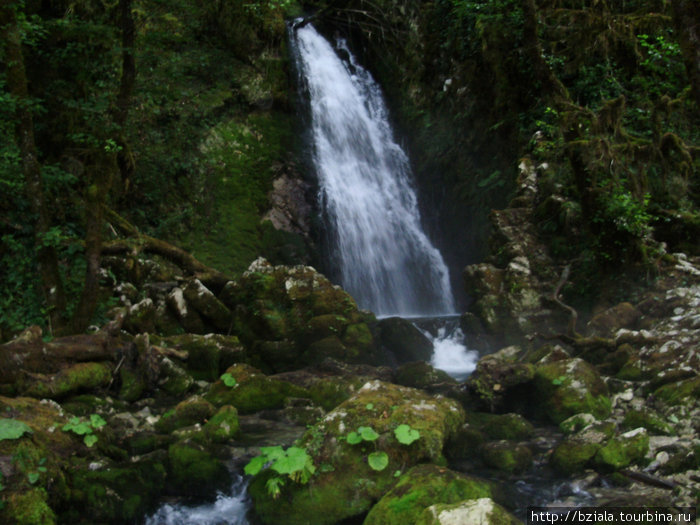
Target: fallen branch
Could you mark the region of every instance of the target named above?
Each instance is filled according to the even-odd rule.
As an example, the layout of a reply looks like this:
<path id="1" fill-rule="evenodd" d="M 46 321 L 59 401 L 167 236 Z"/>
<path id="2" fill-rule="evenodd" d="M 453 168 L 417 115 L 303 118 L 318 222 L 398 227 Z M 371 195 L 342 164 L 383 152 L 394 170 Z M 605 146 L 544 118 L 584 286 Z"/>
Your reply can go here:
<path id="1" fill-rule="evenodd" d="M 209 288 L 221 288 L 231 279 L 219 271 L 209 267 L 199 261 L 189 253 L 182 249 L 165 241 L 141 233 L 130 223 L 111 209 L 106 208 L 105 212 L 109 220 L 131 238 L 123 239 L 103 243 L 101 255 L 120 255 L 127 254 L 135 256 L 141 253 L 148 253 L 161 256 L 176 264 L 183 270 L 197 278 Z"/>

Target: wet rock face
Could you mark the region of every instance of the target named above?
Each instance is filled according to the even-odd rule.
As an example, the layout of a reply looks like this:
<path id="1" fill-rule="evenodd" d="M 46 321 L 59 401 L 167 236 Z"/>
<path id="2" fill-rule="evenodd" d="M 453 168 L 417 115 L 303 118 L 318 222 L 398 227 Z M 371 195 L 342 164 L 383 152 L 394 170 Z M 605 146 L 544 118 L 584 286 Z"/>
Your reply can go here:
<path id="1" fill-rule="evenodd" d="M 304 182 L 301 178 L 284 174 L 273 181 L 273 188 L 269 195 L 271 207 L 262 220 L 269 220 L 276 229 L 308 237 L 310 233 L 310 220 L 312 208 L 307 198 L 310 187 L 308 183 Z"/>
<path id="2" fill-rule="evenodd" d="M 490 241 L 492 256 L 484 263 L 467 266 L 463 273 L 467 294 L 475 299 L 472 310 L 480 319 L 487 331 L 503 342 L 509 342 L 535 329 L 559 327 L 565 324 L 565 317 L 557 306 L 548 299 L 556 285 L 558 276 L 545 244 L 539 239 L 533 207 L 538 191 L 537 182 L 540 172 L 547 170 L 546 166 L 535 167 L 527 158 L 520 163 L 519 190 L 507 209 L 491 211 L 490 219 L 493 229 Z"/>

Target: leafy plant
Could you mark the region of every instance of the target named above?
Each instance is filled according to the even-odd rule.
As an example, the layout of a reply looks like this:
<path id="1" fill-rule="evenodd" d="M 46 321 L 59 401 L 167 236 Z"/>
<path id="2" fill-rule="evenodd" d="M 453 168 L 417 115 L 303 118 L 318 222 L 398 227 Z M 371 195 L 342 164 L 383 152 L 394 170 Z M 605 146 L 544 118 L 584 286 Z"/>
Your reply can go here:
<path id="1" fill-rule="evenodd" d="M 14 439 L 18 439 L 26 433 L 31 433 L 32 431 L 30 427 L 23 422 L 14 419 L 4 418 L 0 420 L 0 441 Z"/>
<path id="2" fill-rule="evenodd" d="M 364 441 L 368 441 L 371 442 L 376 440 L 380 436 L 371 427 L 361 426 L 356 430 L 358 431 L 353 431 L 348 434 L 347 438 L 347 442 L 352 445 L 358 444 Z"/>
<path id="3" fill-rule="evenodd" d="M 562 375 L 552 380 L 552 384 L 556 386 L 562 385 L 564 381 L 566 378 L 566 376 Z"/>
<path id="4" fill-rule="evenodd" d="M 409 445 L 420 438 L 420 432 L 417 430 L 412 428 L 407 424 L 400 424 L 394 431 L 395 436 L 399 443 L 406 445 Z"/>
<path id="5" fill-rule="evenodd" d="M 385 451 L 376 451 L 369 454 L 368 459 L 368 463 L 371 468 L 376 471 L 382 471 L 388 466 L 389 458 Z"/>
<path id="6" fill-rule="evenodd" d="M 228 387 L 232 387 L 236 386 L 237 382 L 235 378 L 229 373 L 224 373 L 224 374 L 220 376 L 221 381 Z"/>
<path id="7" fill-rule="evenodd" d="M 91 447 L 98 441 L 98 437 L 94 435 L 94 431 L 99 429 L 106 425 L 106 421 L 98 414 L 92 414 L 87 422 L 86 421 L 78 417 L 71 418 L 67 424 L 62 427 L 63 431 L 76 433 L 75 434 L 84 436 L 83 440 L 87 447 Z"/>
<path id="8" fill-rule="evenodd" d="M 293 446 L 285 450 L 281 446 L 261 447 L 261 454 L 252 458 L 244 468 L 245 475 L 256 475 L 264 469 L 268 468 L 282 475 L 286 475 L 292 481 L 303 484 L 307 483 L 316 470 L 311 457 L 304 448 Z M 274 498 L 279 497 L 281 488 L 285 482 L 285 478 L 278 476 L 273 476 L 266 483 L 267 492 Z"/>

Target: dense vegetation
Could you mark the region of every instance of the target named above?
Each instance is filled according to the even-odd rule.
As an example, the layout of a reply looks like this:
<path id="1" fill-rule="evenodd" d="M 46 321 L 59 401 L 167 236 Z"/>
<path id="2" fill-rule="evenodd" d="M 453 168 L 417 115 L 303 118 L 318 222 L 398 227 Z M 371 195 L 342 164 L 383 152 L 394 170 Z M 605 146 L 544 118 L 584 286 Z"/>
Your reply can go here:
<path id="1" fill-rule="evenodd" d="M 588 2 L 513 0 L 439 0 L 432 3 L 349 0 L 331 3 L 319 16 L 330 28 L 339 27 L 354 36 L 355 47 L 362 50 L 391 95 L 431 207 L 443 211 L 442 225 L 453 223 L 446 234 L 448 251 L 456 230 L 467 245 L 485 246 L 487 215 L 492 208 L 503 208 L 512 196 L 519 162 L 525 157 L 538 168 L 539 204 L 537 225 L 552 254 L 563 262 L 574 261 L 574 274 L 591 279 L 614 268 L 629 268 L 639 262 L 649 265 L 664 252 L 656 242 L 665 242 L 670 250 L 697 252 L 699 188 L 698 174 L 698 40 L 692 29 L 700 16 L 697 3 L 620 1 Z M 482 254 L 464 250 L 459 264 L 479 258 Z"/>
<path id="2" fill-rule="evenodd" d="M 117 225 L 121 216 L 145 233 L 174 241 L 197 254 L 202 260 L 230 273 L 240 271 L 255 257 L 288 240 L 259 221 L 268 206 L 267 195 L 276 172 L 284 171 L 293 150 L 293 122 L 288 86 L 283 9 L 289 2 L 230 3 L 212 2 L 202 6 L 188 1 L 167 2 L 125 0 L 118 2 L 7 2 L 2 9 L 2 45 L 0 140 L 0 205 L 3 277 L 0 292 L 0 330 L 5 338 L 28 324 L 37 323 L 54 332 L 83 329 L 110 304 L 99 294 L 100 252 L 125 233 Z"/>
<path id="3" fill-rule="evenodd" d="M 3 340 L 28 324 L 39 323 L 53 332 L 81 330 L 102 316 L 110 301 L 100 293 L 100 253 L 124 248 L 119 239 L 138 231 L 179 244 L 202 261 L 227 273 L 238 273 L 261 252 L 280 262 L 297 261 L 305 243 L 259 222 L 269 205 L 267 194 L 276 175 L 294 170 L 295 107 L 286 51 L 284 16 L 311 13 L 326 31 L 346 33 L 385 86 L 413 158 L 421 187 L 429 228 L 444 246 L 453 268 L 478 259 L 485 254 L 489 210 L 507 205 L 522 157 L 539 167 L 538 229 L 554 257 L 573 265 L 579 282 L 624 263 L 651 266 L 668 250 L 695 251 L 700 231 L 698 165 L 698 42 L 691 30 L 698 17 L 697 3 L 688 0 L 588 2 L 515 0 L 438 0 L 431 2 L 384 0 L 213 2 L 122 0 L 118 2 L 8 2 L 1 10 L 2 48 L 0 131 L 0 220 L 3 276 L 0 286 L 0 328 Z M 576 293 L 593 291 L 579 285 Z"/>

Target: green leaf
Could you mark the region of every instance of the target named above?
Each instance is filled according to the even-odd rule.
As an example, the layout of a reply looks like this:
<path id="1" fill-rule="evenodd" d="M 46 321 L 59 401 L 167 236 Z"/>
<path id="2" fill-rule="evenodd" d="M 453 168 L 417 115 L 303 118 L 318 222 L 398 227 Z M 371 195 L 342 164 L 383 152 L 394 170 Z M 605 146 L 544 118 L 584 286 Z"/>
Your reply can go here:
<path id="1" fill-rule="evenodd" d="M 276 499 L 280 496 L 281 492 L 280 487 L 284 485 L 285 480 L 282 477 L 275 476 L 271 478 L 266 482 L 266 488 L 269 495 Z"/>
<path id="2" fill-rule="evenodd" d="M 273 463 L 270 468 L 275 471 L 281 474 L 292 474 L 292 473 L 304 470 L 310 458 L 304 449 L 297 447 L 290 447 L 286 452 L 286 454 Z"/>
<path id="3" fill-rule="evenodd" d="M 106 422 L 100 415 L 96 414 L 92 414 L 90 417 L 90 424 L 94 429 L 98 429 L 101 428 L 106 425 Z"/>
<path id="4" fill-rule="evenodd" d="M 393 475 L 396 478 L 400 477 L 402 473 L 402 471 L 400 470 L 396 470 Z"/>
<path id="5" fill-rule="evenodd" d="M 420 438 L 420 433 L 417 429 L 412 429 L 409 425 L 405 424 L 401 424 L 393 431 L 400 444 L 409 445 Z"/>
<path id="6" fill-rule="evenodd" d="M 244 473 L 247 475 L 257 475 L 269 461 L 266 456 L 262 455 L 252 458 L 249 462 L 244 468 Z"/>
<path id="7" fill-rule="evenodd" d="M 372 410 L 374 408 L 374 404 L 372 403 L 367 403 L 365 407 L 368 410 Z"/>
<path id="8" fill-rule="evenodd" d="M 268 461 L 273 461 L 278 459 L 284 456 L 285 452 L 281 446 L 272 446 L 268 447 L 261 447 L 261 455 L 267 458 Z"/>
<path id="9" fill-rule="evenodd" d="M 362 442 L 362 438 L 357 432 L 353 431 L 348 434 L 347 439 L 348 444 L 354 445 Z"/>
<path id="10" fill-rule="evenodd" d="M 0 420 L 0 441 L 4 440 L 17 439 L 21 437 L 26 433 L 31 433 L 32 431 L 30 427 L 26 424 L 24 422 L 13 419 L 4 418 Z"/>
<path id="11" fill-rule="evenodd" d="M 91 447 L 98 441 L 98 437 L 93 434 L 89 434 L 91 435 L 85 435 L 83 439 L 84 442 L 86 446 L 90 448 Z"/>
<path id="12" fill-rule="evenodd" d="M 385 452 L 381 451 L 376 451 L 369 454 L 368 459 L 368 463 L 371 468 L 376 471 L 382 471 L 388 466 L 389 460 L 388 456 Z"/>
<path id="13" fill-rule="evenodd" d="M 224 373 L 224 374 L 220 376 L 221 381 L 227 386 L 230 387 L 234 387 L 237 383 L 236 379 L 229 373 Z"/>
<path id="14" fill-rule="evenodd" d="M 380 436 L 370 427 L 362 426 L 358 428 L 358 432 L 364 441 L 375 441 Z"/>
<path id="15" fill-rule="evenodd" d="M 30 484 L 34 484 L 39 480 L 40 474 L 37 472 L 30 472 L 27 474 L 27 478 Z"/>

